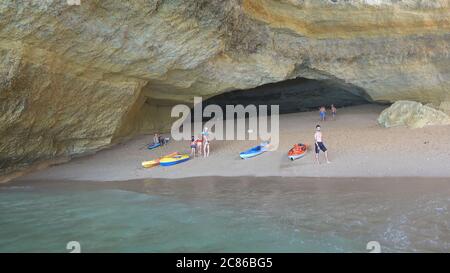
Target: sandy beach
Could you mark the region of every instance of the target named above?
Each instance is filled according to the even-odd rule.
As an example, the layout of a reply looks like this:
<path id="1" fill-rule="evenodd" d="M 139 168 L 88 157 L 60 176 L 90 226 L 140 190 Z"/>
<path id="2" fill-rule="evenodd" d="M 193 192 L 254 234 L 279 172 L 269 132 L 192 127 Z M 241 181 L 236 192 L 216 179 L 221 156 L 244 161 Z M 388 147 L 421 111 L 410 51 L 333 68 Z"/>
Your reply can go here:
<path id="1" fill-rule="evenodd" d="M 376 121 L 379 114 L 385 107 L 377 105 L 364 105 L 339 109 L 337 119 L 322 122 L 322 130 L 332 164 L 326 164 L 321 153 L 322 164 L 318 165 L 314 163 L 314 153 L 311 147 L 304 158 L 292 162 L 285 156 L 294 143 L 303 142 L 312 145 L 315 126 L 318 122 L 318 112 L 310 112 L 290 114 L 280 116 L 280 144 L 278 150 L 265 153 L 257 157 L 246 160 L 239 159 L 239 153 L 257 144 L 259 141 L 214 141 L 211 145 L 211 154 L 209 158 L 197 157 L 185 163 L 169 167 L 156 167 L 148 169 L 141 167 L 141 161 L 149 160 L 174 151 L 189 152 L 189 141 L 172 142 L 165 146 L 154 150 L 146 149 L 145 144 L 151 142 L 153 136 L 147 135 L 137 137 L 129 141 L 91 155 L 74 159 L 69 162 L 30 173 L 15 180 L 78 180 L 101 181 L 124 180 L 147 178 L 176 178 L 206 176 L 266 176 L 305 177 L 450 177 L 450 143 L 447 138 L 450 134 L 450 126 L 434 126 L 421 129 L 393 128 L 386 129 L 379 126 Z"/>

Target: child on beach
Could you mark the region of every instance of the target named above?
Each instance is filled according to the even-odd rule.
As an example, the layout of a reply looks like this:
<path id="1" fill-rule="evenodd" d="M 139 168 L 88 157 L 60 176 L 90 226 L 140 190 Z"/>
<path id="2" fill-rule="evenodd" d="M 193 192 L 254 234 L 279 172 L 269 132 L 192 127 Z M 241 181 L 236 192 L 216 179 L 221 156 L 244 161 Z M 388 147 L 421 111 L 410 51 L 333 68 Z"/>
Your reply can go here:
<path id="1" fill-rule="evenodd" d="M 319 110 L 320 118 L 321 121 L 325 121 L 326 115 L 326 108 L 323 106 L 321 106 Z"/>
<path id="2" fill-rule="evenodd" d="M 195 137 L 193 135 L 191 138 L 190 149 L 191 147 L 191 156 L 195 157 L 196 155 L 196 150 L 197 146 Z"/>
<path id="3" fill-rule="evenodd" d="M 209 137 L 208 129 L 209 128 L 205 127 L 203 133 L 202 131 L 203 141 L 203 155 L 204 157 L 208 157 L 210 152 L 210 148 Z"/>
<path id="4" fill-rule="evenodd" d="M 336 106 L 335 108 L 334 104 L 331 105 L 332 119 L 335 120 L 336 115 L 337 111 Z"/>
<path id="5" fill-rule="evenodd" d="M 319 125 L 316 126 L 316 131 L 314 136 L 315 142 L 315 155 L 316 163 L 319 164 L 320 164 L 319 157 L 319 153 L 321 149 L 324 152 L 327 163 L 331 163 L 328 158 L 327 149 L 324 144 L 322 139 L 321 126 Z"/>

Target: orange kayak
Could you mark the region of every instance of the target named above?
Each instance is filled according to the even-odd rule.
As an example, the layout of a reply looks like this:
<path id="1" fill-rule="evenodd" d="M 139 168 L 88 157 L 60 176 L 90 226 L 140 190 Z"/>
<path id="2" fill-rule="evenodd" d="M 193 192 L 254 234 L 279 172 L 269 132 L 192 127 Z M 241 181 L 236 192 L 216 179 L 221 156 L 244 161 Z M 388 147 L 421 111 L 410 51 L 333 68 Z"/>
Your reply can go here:
<path id="1" fill-rule="evenodd" d="M 307 151 L 307 146 L 306 144 L 298 143 L 300 144 L 295 144 L 294 147 L 289 150 L 288 154 L 288 158 L 292 160 L 292 161 L 297 159 L 301 158 L 306 155 Z"/>
<path id="2" fill-rule="evenodd" d="M 148 161 L 144 161 L 141 163 L 144 168 L 150 168 L 156 166 L 160 164 L 161 159 L 170 157 L 174 157 L 174 156 L 178 155 L 178 152 L 174 152 L 159 158 Z"/>

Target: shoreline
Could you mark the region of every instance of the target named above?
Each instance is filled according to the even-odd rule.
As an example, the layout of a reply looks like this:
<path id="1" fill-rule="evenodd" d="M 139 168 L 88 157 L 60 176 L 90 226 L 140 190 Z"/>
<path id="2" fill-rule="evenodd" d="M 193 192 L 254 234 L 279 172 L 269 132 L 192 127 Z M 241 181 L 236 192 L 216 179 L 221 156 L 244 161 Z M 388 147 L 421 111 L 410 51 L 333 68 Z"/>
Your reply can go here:
<path id="1" fill-rule="evenodd" d="M 34 178 L 20 179 L 14 178 L 6 182 L 0 183 L 0 187 L 19 186 L 23 186 L 34 185 L 34 183 L 52 184 L 72 182 L 89 183 L 125 183 L 134 182 L 157 181 L 167 180 L 170 181 L 189 179 L 195 180 L 196 179 L 200 180 L 207 179 L 283 179 L 292 180 L 290 179 L 307 180 L 329 180 L 333 179 L 342 180 L 346 180 L 350 182 L 354 180 L 363 180 L 367 179 L 382 180 L 405 180 L 409 179 L 416 180 L 439 180 L 450 179 L 446 176 L 279 176 L 275 175 L 271 176 L 253 176 L 249 175 L 245 176 L 219 175 L 208 176 L 191 176 L 172 178 L 153 177 L 141 178 L 137 178 L 125 180 L 94 180 L 60 179 L 40 179 Z M 32 184 L 27 184 L 31 182 Z"/>
<path id="2" fill-rule="evenodd" d="M 442 136 L 450 135 L 450 126 L 435 126 L 418 129 L 410 129 L 402 127 L 390 128 L 381 128 L 376 121 L 378 115 L 385 107 L 371 104 L 338 109 L 337 119 L 334 121 L 318 122 L 318 112 L 308 112 L 280 115 L 280 144 L 277 151 L 267 152 L 254 158 L 243 160 L 239 158 L 239 153 L 259 143 L 255 141 L 213 141 L 211 145 L 211 153 L 208 159 L 196 157 L 182 164 L 169 167 L 157 167 L 146 169 L 141 166 L 142 161 L 149 160 L 176 151 L 189 153 L 189 141 L 171 142 L 167 145 L 154 150 L 142 149 L 145 144 L 151 141 L 152 136 L 142 135 L 93 154 L 75 158 L 67 162 L 29 173 L 8 182 L 28 180 L 118 181 L 124 181 L 140 179 L 169 179 L 203 177 L 239 177 L 243 176 L 256 177 L 302 177 L 306 178 L 321 177 L 325 178 L 342 177 L 362 178 L 367 177 L 430 177 L 441 178 L 450 177 L 450 144 L 442 140 Z M 322 164 L 317 166 L 314 162 L 314 152 L 311 147 L 315 125 L 321 123 L 325 143 L 329 151 L 331 164 L 323 163 L 323 154 L 321 154 Z M 291 162 L 287 157 L 287 151 L 297 142 L 310 143 L 308 153 L 304 158 Z"/>
<path id="3" fill-rule="evenodd" d="M 160 189 L 157 185 L 163 185 L 168 188 L 190 187 L 195 184 L 196 189 L 191 193 L 201 195 L 206 192 L 215 191 L 217 187 L 229 187 L 233 188 L 236 183 L 246 188 L 251 188 L 253 184 L 269 185 L 278 184 L 283 187 L 288 187 L 291 185 L 300 186 L 304 189 L 315 190 L 319 191 L 324 190 L 328 191 L 341 190 L 345 189 L 351 191 L 371 191 L 375 189 L 382 192 L 384 187 L 389 187 L 391 191 L 394 190 L 401 192 L 405 192 L 404 185 L 408 184 L 415 185 L 406 190 L 410 192 L 423 192 L 423 190 L 434 192 L 440 188 L 447 189 L 450 185 L 448 182 L 448 177 L 291 177 L 269 176 L 265 177 L 243 176 L 203 176 L 201 177 L 169 178 L 149 178 L 126 180 L 113 180 L 109 181 L 83 180 L 25 180 L 17 181 L 13 184 L 5 183 L 0 185 L 0 191 L 17 190 L 52 189 L 53 190 L 79 190 L 83 191 L 98 190 L 120 190 L 144 193 L 164 194 L 164 190 Z"/>

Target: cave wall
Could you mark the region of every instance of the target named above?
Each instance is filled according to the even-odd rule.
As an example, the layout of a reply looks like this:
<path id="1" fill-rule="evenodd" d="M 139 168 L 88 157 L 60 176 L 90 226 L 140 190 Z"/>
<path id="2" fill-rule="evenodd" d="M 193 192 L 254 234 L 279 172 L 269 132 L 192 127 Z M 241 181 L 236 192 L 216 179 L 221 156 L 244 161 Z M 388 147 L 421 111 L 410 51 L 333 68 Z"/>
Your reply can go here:
<path id="1" fill-rule="evenodd" d="M 362 89 L 374 101 L 411 100 L 438 105 L 450 100 L 450 1 L 409 0 L 405 1 L 387 0 L 279 0 L 142 0 L 126 1 L 104 0 L 81 0 L 81 6 L 69 6 L 65 0 L 40 1 L 18 0 L 2 0 L 0 6 L 0 173 L 4 173 L 43 159 L 74 155 L 99 149 L 137 133 L 166 129 L 170 124 L 169 111 L 171 105 L 181 102 L 192 102 L 193 96 L 211 97 L 231 90 L 252 88 L 265 84 L 301 77 L 319 80 L 337 80 Z"/>
<path id="2" fill-rule="evenodd" d="M 4 78 L 0 95 L 0 107 L 1 111 L 0 120 L 0 169 L 6 171 L 38 161 L 75 154 L 93 151 L 110 144 L 116 132 L 121 126 L 123 118 L 133 105 L 141 89 L 139 82 L 115 82 L 83 77 L 75 73 L 78 68 L 58 57 L 54 57 L 51 53 L 26 47 L 20 48 L 12 48 L 2 47 L 0 51 Z"/>

